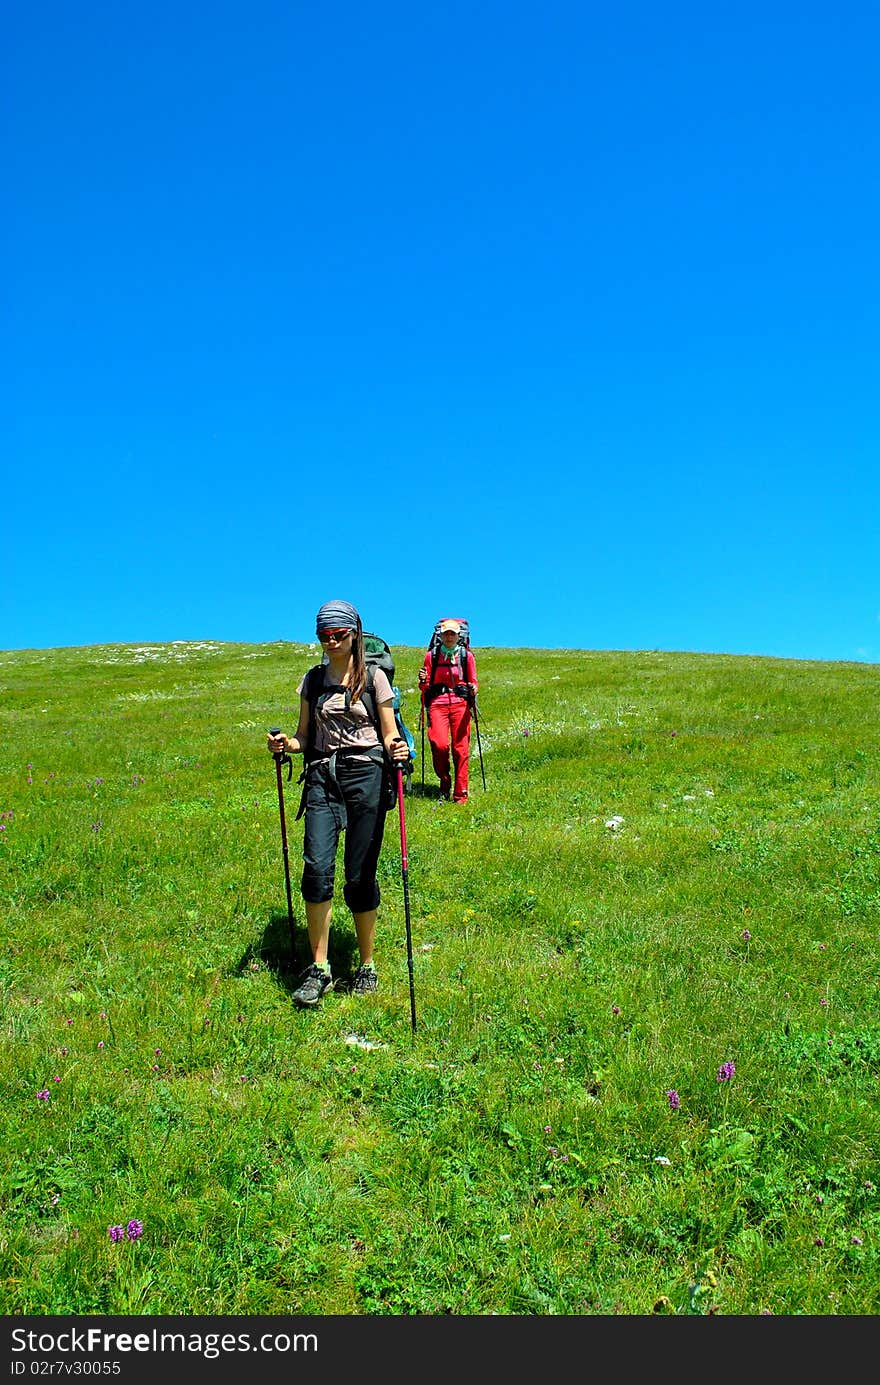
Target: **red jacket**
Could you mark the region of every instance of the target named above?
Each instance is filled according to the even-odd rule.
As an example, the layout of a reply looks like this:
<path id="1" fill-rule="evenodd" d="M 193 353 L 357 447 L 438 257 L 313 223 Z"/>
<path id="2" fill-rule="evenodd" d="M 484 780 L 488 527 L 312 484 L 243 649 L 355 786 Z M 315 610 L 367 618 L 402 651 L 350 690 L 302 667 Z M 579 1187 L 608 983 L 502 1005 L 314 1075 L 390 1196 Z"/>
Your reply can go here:
<path id="1" fill-rule="evenodd" d="M 424 688 L 425 699 L 428 703 L 435 697 L 443 694 L 454 695 L 457 687 L 465 683 L 472 683 L 475 694 L 478 689 L 475 660 L 471 651 L 459 645 L 452 652 L 451 658 L 442 650 L 437 651 L 436 658 L 431 650 L 427 650 L 423 663 L 428 676 Z"/>

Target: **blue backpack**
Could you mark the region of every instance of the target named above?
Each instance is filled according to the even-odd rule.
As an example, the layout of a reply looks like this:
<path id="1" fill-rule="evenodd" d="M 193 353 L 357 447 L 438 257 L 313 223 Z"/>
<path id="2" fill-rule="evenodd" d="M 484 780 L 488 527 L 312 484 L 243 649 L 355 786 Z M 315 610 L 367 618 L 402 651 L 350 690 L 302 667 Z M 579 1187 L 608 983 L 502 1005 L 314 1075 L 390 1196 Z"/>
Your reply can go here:
<path id="1" fill-rule="evenodd" d="M 395 683 L 395 667 L 392 653 L 386 641 L 381 637 L 373 633 L 364 632 L 363 639 L 368 682 L 364 700 L 378 729 L 378 719 L 372 695 L 373 673 L 374 668 L 381 668 L 385 673 L 392 688 L 393 698 L 392 704 L 396 723 L 399 733 L 405 740 L 409 749 L 410 763 L 404 774 L 405 788 L 409 788 L 408 780 L 411 776 L 412 764 L 416 757 L 415 740 L 410 730 L 404 723 L 400 709 L 401 703 L 401 696 L 399 688 Z"/>

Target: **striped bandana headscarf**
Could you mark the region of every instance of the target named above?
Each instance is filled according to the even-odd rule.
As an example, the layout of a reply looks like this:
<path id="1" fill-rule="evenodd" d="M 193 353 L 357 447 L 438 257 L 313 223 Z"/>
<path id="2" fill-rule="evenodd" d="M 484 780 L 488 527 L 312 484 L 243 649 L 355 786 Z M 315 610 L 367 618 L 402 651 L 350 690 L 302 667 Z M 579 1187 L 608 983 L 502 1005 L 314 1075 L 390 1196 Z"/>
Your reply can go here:
<path id="1" fill-rule="evenodd" d="M 334 600 L 324 603 L 319 609 L 316 619 L 316 631 L 319 635 L 321 631 L 346 628 L 356 631 L 361 628 L 360 617 L 355 607 L 346 601 Z"/>

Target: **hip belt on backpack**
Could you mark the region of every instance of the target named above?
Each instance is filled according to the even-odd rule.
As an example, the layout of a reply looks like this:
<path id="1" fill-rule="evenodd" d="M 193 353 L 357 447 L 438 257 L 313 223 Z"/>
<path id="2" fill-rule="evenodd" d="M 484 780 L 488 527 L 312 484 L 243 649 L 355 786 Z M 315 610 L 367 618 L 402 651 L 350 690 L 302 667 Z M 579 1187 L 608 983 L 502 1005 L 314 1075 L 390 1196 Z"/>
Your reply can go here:
<path id="1" fill-rule="evenodd" d="M 426 705 L 430 705 L 436 698 L 444 693 L 462 698 L 469 702 L 471 698 L 471 694 L 467 685 L 463 683 L 453 685 L 440 683 L 427 686 L 424 695 Z"/>
<path id="2" fill-rule="evenodd" d="M 444 693 L 461 698 L 470 703 L 472 699 L 472 694 L 466 684 L 460 683 L 455 685 L 441 684 L 429 685 L 425 690 L 425 702 L 428 707 L 439 696 Z"/>

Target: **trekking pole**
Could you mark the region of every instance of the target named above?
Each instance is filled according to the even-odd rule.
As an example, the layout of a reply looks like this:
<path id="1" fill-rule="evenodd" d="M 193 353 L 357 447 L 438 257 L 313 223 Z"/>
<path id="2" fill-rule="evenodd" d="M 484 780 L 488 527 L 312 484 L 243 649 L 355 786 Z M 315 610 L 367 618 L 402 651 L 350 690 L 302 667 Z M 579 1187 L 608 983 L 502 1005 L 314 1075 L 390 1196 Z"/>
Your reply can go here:
<path id="1" fill-rule="evenodd" d="M 421 690 L 421 707 L 420 718 L 421 740 L 421 781 L 423 792 L 425 785 L 425 704 L 424 687 Z"/>
<path id="2" fill-rule="evenodd" d="M 288 773 L 288 782 L 292 776 L 293 763 L 287 752 L 273 752 L 273 758 L 275 762 L 285 876 L 286 894 L 291 947 L 291 963 L 294 970 L 296 965 L 296 949 L 290 878 L 288 845 L 286 830 L 282 776 L 282 767 L 285 763 L 289 766 Z M 270 735 L 275 736 L 280 733 L 280 728 L 270 728 Z"/>
<path id="3" fill-rule="evenodd" d="M 483 786 L 484 790 L 486 789 L 486 781 L 481 744 L 478 713 L 477 708 L 476 694 L 472 694 L 472 703 L 471 703 L 476 731 Z"/>
<path id="4" fill-rule="evenodd" d="M 406 835 L 403 792 L 403 769 L 400 761 L 396 762 L 401 846 L 402 879 L 403 885 L 410 1001 L 411 1023 L 413 1034 L 416 1030 L 416 1019 L 410 915 Z"/>

